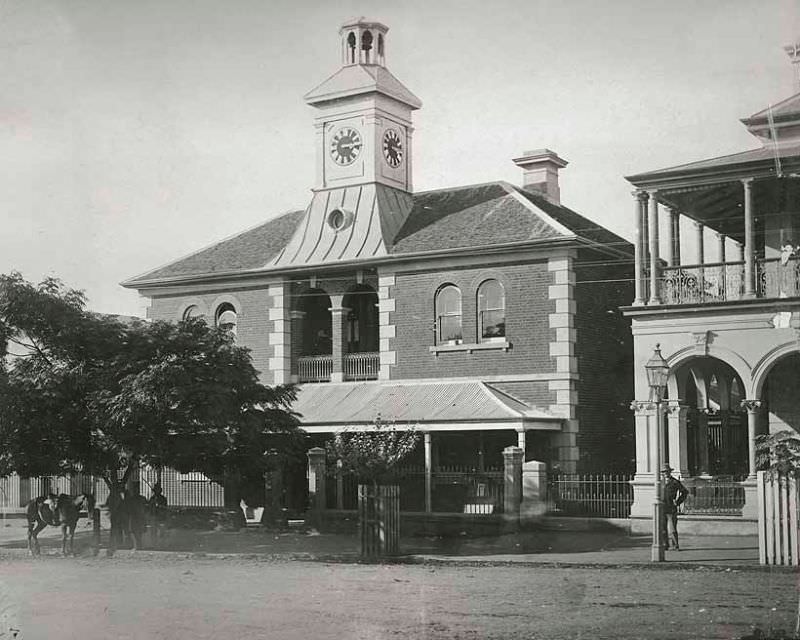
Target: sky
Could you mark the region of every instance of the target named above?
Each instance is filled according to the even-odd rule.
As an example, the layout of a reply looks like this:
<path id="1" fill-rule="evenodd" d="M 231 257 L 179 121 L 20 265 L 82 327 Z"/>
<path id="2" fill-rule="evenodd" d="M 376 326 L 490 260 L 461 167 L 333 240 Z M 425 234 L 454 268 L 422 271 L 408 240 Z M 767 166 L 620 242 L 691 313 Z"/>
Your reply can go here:
<path id="1" fill-rule="evenodd" d="M 0 274 L 16 270 L 33 282 L 51 274 L 86 293 L 92 310 L 142 316 L 145 302 L 119 283 L 309 202 L 315 178 L 313 112 L 301 97 L 340 67 L 339 26 L 349 18 L 364 15 L 388 25 L 387 68 L 424 102 L 414 116 L 413 180 L 416 191 L 501 180 L 521 184 L 521 171 L 510 161 L 528 149 L 551 148 L 569 163 L 560 176 L 562 203 L 629 239 L 633 236 L 633 197 L 624 176 L 756 147 L 739 120 L 796 93 L 795 71 L 782 47 L 800 40 L 799 0 L 674 0 L 668 3 L 645 0 L 410 0 L 399 1 L 222 0 L 0 0 Z"/>

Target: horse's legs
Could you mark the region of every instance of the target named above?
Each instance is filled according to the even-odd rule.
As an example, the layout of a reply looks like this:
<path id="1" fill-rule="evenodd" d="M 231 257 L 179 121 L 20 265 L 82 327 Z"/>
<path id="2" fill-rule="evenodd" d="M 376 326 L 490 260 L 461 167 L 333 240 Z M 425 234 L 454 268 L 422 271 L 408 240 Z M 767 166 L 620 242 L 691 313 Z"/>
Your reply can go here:
<path id="1" fill-rule="evenodd" d="M 46 527 L 46 523 L 42 522 L 37 522 L 35 526 L 31 522 L 29 525 L 29 536 L 28 534 L 29 549 L 32 555 L 40 555 L 40 547 L 38 539 L 38 533 L 42 531 Z"/>

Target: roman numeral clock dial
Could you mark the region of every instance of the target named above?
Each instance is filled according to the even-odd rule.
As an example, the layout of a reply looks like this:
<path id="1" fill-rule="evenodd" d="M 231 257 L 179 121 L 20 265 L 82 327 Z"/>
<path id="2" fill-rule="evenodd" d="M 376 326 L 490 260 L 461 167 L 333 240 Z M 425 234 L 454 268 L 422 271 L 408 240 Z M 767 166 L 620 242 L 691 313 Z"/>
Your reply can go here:
<path id="1" fill-rule="evenodd" d="M 392 129 L 388 129 L 384 134 L 383 139 L 383 153 L 385 160 L 390 167 L 397 168 L 402 161 L 403 155 L 403 147 L 401 138 L 396 131 Z"/>
<path id="2" fill-rule="evenodd" d="M 356 129 L 350 127 L 346 127 L 339 130 L 333 137 L 331 141 L 330 150 L 331 156 L 335 163 L 341 166 L 345 166 L 353 163 L 359 155 L 362 147 L 362 140 L 360 134 Z"/>

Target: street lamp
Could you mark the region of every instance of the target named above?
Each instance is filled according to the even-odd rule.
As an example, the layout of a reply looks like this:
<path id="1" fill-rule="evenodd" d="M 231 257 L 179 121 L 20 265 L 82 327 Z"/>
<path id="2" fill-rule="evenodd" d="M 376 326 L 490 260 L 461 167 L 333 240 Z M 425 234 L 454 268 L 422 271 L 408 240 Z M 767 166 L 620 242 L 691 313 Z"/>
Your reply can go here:
<path id="1" fill-rule="evenodd" d="M 651 551 L 651 560 L 655 562 L 664 562 L 664 552 L 661 523 L 664 516 L 663 509 L 661 474 L 663 437 L 663 426 L 662 403 L 669 373 L 669 365 L 661 355 L 660 344 L 656 344 L 653 354 L 645 365 L 646 372 L 651 394 L 650 401 L 654 404 L 656 416 L 655 467 L 653 514 L 653 539 Z"/>

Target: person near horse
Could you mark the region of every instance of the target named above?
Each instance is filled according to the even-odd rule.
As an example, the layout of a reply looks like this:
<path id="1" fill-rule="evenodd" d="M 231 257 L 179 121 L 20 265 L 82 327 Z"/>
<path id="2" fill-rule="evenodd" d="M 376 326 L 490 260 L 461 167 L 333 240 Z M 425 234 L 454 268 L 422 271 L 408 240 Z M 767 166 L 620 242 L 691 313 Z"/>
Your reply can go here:
<path id="1" fill-rule="evenodd" d="M 152 494 L 147 503 L 152 525 L 153 536 L 154 540 L 163 537 L 167 516 L 167 506 L 168 504 L 166 496 L 164 496 L 162 487 L 160 483 L 155 483 L 152 487 Z"/>
<path id="2" fill-rule="evenodd" d="M 142 548 L 142 535 L 146 529 L 146 501 L 144 497 L 139 494 L 138 490 L 127 492 L 124 498 L 125 505 L 128 521 L 128 530 L 130 534 L 132 542 L 132 549 L 135 551 Z"/>
<path id="3" fill-rule="evenodd" d="M 672 469 L 668 464 L 664 464 L 662 468 L 663 482 L 662 487 L 663 509 L 663 516 L 661 520 L 661 530 L 662 544 L 666 550 L 670 548 L 670 540 L 668 534 L 671 534 L 673 546 L 676 551 L 680 551 L 677 527 L 678 515 L 678 508 L 685 500 L 688 495 L 688 491 L 684 485 L 677 479 L 672 476 Z"/>
<path id="4" fill-rule="evenodd" d="M 109 539 L 109 545 L 107 551 L 107 555 L 112 556 L 118 547 L 122 545 L 123 541 L 123 535 L 127 535 L 128 529 L 128 519 L 125 498 L 126 489 L 116 486 L 111 488 L 110 492 L 105 504 L 108 510 L 111 529 Z"/>

